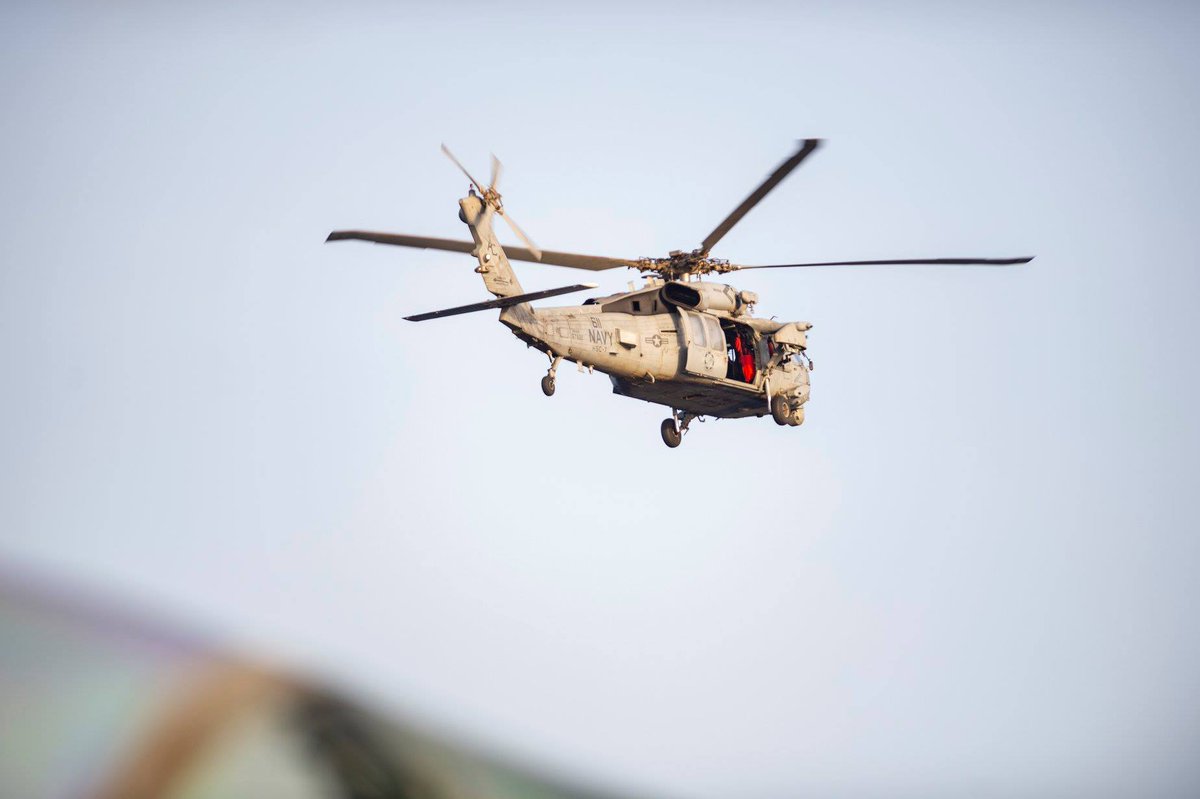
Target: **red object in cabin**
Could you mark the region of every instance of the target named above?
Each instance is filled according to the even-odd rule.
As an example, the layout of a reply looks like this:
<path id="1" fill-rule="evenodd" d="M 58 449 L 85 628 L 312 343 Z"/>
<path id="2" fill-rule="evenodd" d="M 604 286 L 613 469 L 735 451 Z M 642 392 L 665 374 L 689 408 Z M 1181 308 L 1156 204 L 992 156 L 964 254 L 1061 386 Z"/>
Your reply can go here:
<path id="1" fill-rule="evenodd" d="M 743 345 L 742 337 L 738 336 L 735 340 L 735 349 L 742 373 L 744 381 L 748 383 L 752 381 L 755 374 L 755 368 L 752 348 Z"/>

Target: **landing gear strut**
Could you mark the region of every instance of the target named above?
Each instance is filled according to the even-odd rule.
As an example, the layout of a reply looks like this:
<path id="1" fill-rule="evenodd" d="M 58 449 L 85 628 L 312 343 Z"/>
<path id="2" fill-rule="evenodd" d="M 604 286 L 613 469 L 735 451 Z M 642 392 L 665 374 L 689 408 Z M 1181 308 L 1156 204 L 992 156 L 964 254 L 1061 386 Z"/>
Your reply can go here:
<path id="1" fill-rule="evenodd" d="M 664 443 L 671 448 L 675 448 L 680 445 L 683 435 L 687 430 L 691 421 L 697 417 L 693 414 L 674 412 L 672 417 L 664 420 L 659 427 Z"/>
<path id="2" fill-rule="evenodd" d="M 549 397 L 554 395 L 556 388 L 556 370 L 558 365 L 562 360 L 561 356 L 551 356 L 551 365 L 546 375 L 541 380 L 541 388 L 544 394 Z"/>

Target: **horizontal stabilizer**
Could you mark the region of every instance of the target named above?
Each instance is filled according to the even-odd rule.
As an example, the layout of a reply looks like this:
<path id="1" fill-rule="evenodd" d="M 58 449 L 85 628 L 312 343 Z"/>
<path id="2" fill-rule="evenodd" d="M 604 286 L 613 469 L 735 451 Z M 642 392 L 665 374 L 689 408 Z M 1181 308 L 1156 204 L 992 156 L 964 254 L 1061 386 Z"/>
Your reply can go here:
<path id="1" fill-rule="evenodd" d="M 491 309 L 508 307 L 522 303 L 575 292 L 597 288 L 597 284 L 585 283 L 558 288 L 499 298 L 493 300 L 405 317 L 409 321 L 421 321 Z"/>

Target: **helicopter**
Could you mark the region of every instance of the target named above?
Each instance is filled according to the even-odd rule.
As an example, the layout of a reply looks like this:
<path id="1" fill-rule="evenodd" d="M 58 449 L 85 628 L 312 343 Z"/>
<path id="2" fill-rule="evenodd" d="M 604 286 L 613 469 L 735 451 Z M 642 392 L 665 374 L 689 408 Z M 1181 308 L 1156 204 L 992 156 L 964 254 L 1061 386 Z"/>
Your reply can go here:
<path id="1" fill-rule="evenodd" d="M 476 271 L 495 299 L 404 317 L 415 322 L 499 308 L 499 319 L 517 338 L 548 356 L 550 368 L 540 381 L 546 397 L 555 395 L 557 369 L 566 360 L 580 369 L 608 374 L 615 394 L 669 407 L 672 415 L 660 423 L 661 440 L 670 448 L 678 447 L 693 420 L 771 416 L 781 427 L 803 424 L 813 363 L 808 353 L 809 322 L 756 318 L 757 294 L 703 278 L 742 270 L 834 266 L 944 264 L 997 266 L 1028 263 L 1032 258 L 951 258 L 836 261 L 746 266 L 710 256 L 715 245 L 753 208 L 821 145 L 823 139 L 807 138 L 694 249 L 670 251 L 666 257 L 616 258 L 539 249 L 509 215 L 496 188 L 503 166 L 493 154 L 489 185 L 477 181 L 443 143 L 442 151 L 471 181 L 467 196 L 459 200 L 459 219 L 468 226 L 472 241 L 355 230 L 332 231 L 325 241 L 360 240 L 381 244 L 469 253 L 477 259 Z M 645 274 L 644 286 L 612 295 L 588 298 L 579 306 L 533 308 L 530 302 L 598 287 L 591 282 L 526 293 L 512 270 L 510 259 L 594 271 L 628 267 Z M 495 233 L 494 218 L 501 215 L 525 247 L 502 247 Z"/>

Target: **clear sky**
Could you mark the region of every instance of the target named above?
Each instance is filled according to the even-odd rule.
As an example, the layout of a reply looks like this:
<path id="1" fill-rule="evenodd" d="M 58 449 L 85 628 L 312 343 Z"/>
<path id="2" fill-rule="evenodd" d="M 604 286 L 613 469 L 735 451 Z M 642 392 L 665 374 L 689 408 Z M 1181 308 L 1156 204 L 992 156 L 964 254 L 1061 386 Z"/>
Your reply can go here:
<path id="1" fill-rule="evenodd" d="M 1200 11 L 1192 4 L 595 4 L 584 12 L 523 3 L 321 6 L 6 3 L 0 13 L 0 369 L 0 559 L 138 603 L 157 615 L 307 668 L 385 706 L 424 715 L 496 747 L 639 791 L 674 796 L 1183 796 L 1200 790 L 1199 480 L 1194 337 L 1200 205 Z M 769 419 L 698 423 L 678 451 L 658 440 L 662 408 L 612 396 L 607 378 L 562 370 L 554 399 L 537 388 L 546 363 L 485 314 L 411 325 L 400 316 L 486 298 L 468 256 L 322 241 L 330 229 L 356 227 L 464 238 L 455 207 L 466 183 L 437 150 L 443 140 L 480 173 L 491 150 L 505 161 L 505 204 L 541 247 L 628 257 L 692 248 L 806 135 L 829 141 L 721 242 L 715 255 L 741 262 L 1036 254 L 1033 264 L 1016 268 L 885 267 L 745 273 L 732 282 L 762 295 L 762 314 L 812 321 L 813 391 L 803 428 L 779 428 Z M 527 290 L 578 282 L 585 273 L 521 264 Z M 601 290 L 618 291 L 633 274 L 603 273 Z"/>

